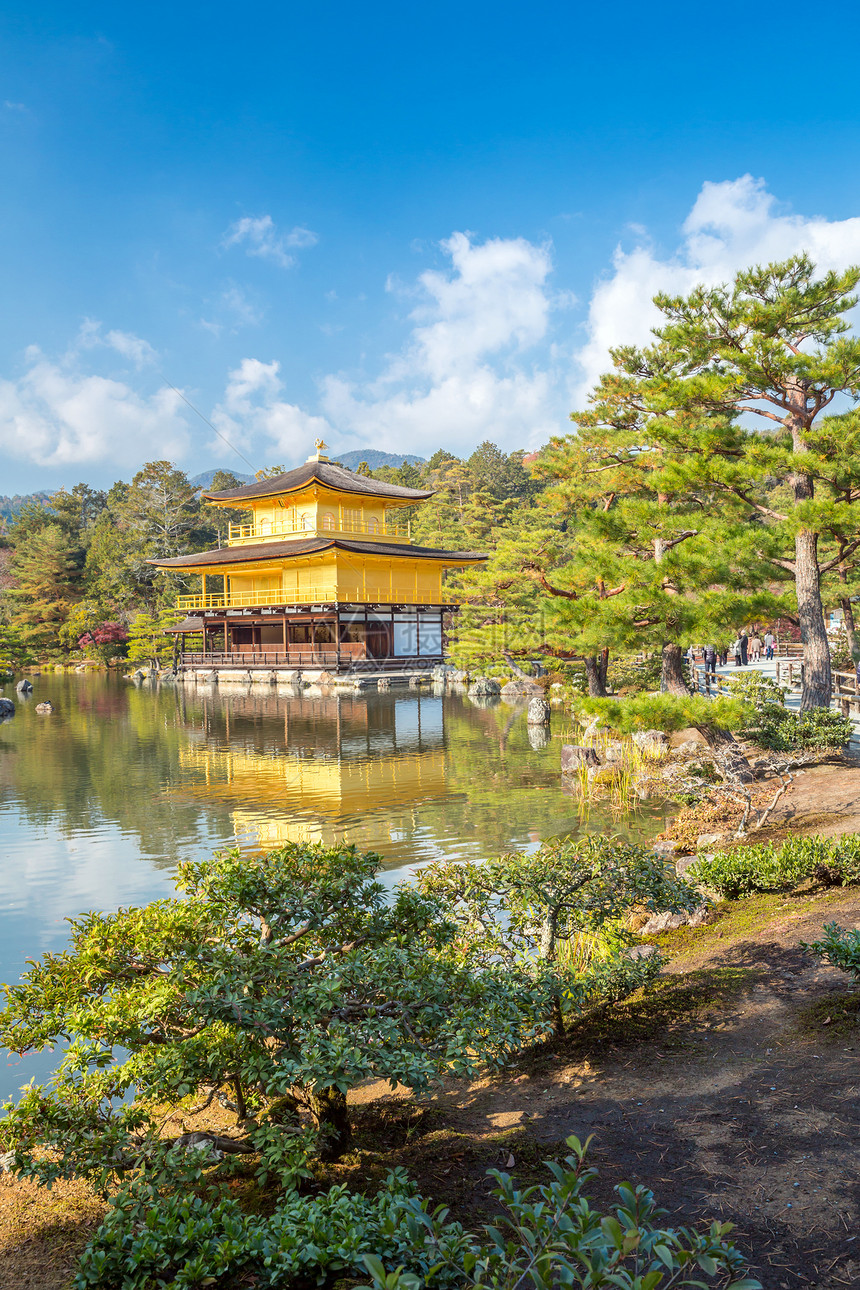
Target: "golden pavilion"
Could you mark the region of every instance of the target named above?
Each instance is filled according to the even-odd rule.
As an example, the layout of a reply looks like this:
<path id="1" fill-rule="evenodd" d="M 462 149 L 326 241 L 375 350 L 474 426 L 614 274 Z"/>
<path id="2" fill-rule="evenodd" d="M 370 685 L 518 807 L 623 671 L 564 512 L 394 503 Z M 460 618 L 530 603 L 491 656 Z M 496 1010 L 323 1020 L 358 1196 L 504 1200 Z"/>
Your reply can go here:
<path id="1" fill-rule="evenodd" d="M 190 615 L 175 628 L 184 644 L 198 646 L 181 650 L 180 667 L 325 669 L 332 672 L 424 669 L 443 660 L 446 618 L 456 607 L 444 585 L 444 571 L 486 561 L 483 553 L 441 550 L 412 544 L 410 528 L 399 513 L 434 495 L 359 475 L 330 461 L 317 441 L 317 453 L 297 469 L 224 491 L 202 493 L 212 505 L 249 510 L 250 523 L 229 526 L 227 545 L 220 549 L 152 561 L 160 568 L 201 575 L 201 594 L 179 597 L 178 608 Z"/>

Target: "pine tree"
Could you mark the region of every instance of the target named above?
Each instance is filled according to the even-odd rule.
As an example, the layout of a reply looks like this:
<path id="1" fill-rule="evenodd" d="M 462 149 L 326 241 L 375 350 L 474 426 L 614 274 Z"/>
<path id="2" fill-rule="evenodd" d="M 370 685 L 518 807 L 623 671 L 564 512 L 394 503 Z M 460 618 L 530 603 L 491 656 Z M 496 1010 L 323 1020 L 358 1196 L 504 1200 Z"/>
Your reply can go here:
<path id="1" fill-rule="evenodd" d="M 852 559 L 859 546 L 860 450 L 851 436 L 835 447 L 827 419 L 821 415 L 838 395 L 860 401 L 860 340 L 847 337 L 846 313 L 854 304 L 860 269 L 817 277 L 808 256 L 797 256 L 786 262 L 742 271 L 730 286 L 696 288 L 687 298 L 658 296 L 655 301 L 666 320 L 648 349 L 622 348 L 611 352 L 616 369 L 601 379 L 586 412 L 573 414 L 581 435 L 554 442 L 555 465 L 563 469 L 565 454 L 578 455 L 583 434 L 594 449 L 591 469 L 660 475 L 678 493 L 701 497 L 714 544 L 733 545 L 750 567 L 758 564 L 774 587 L 787 578 L 792 584 L 804 648 L 803 708 L 829 706 L 831 695 L 830 663 L 822 600 L 822 578 Z M 750 424 L 756 417 L 767 422 L 767 434 Z"/>
<path id="2" fill-rule="evenodd" d="M 15 585 L 8 593 L 13 606 L 12 626 L 18 630 L 25 645 L 42 658 L 57 648 L 60 632 L 80 594 L 81 573 L 78 561 L 68 535 L 61 524 L 54 522 L 32 530 L 24 538 L 17 541 L 12 562 Z"/>

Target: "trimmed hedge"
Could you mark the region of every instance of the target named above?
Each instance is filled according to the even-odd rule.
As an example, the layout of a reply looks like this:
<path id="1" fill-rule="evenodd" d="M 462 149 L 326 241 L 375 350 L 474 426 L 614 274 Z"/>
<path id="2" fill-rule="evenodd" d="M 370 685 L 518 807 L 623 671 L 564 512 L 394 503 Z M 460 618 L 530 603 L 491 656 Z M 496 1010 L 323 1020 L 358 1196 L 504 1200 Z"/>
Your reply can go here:
<path id="1" fill-rule="evenodd" d="M 743 846 L 716 854 L 711 860 L 699 859 L 687 871 L 686 877 L 731 899 L 757 892 L 788 890 L 813 877 L 818 877 L 832 885 L 860 883 L 860 836 L 849 835 L 838 839 L 825 839 L 818 836 L 791 838 L 776 846 L 771 843 Z"/>

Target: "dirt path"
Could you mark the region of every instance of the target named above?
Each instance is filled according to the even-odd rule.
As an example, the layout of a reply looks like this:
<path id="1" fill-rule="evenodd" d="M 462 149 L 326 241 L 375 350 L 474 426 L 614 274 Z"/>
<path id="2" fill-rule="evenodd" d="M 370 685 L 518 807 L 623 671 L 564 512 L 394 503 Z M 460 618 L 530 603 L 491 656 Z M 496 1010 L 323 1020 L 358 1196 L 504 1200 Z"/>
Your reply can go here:
<path id="1" fill-rule="evenodd" d="M 480 1209 L 487 1191 L 481 1175 L 487 1164 L 526 1163 L 532 1180 L 536 1155 L 555 1154 L 566 1135 L 594 1136 L 591 1154 L 601 1173 L 593 1194 L 605 1203 L 618 1181 L 642 1182 L 653 1190 L 676 1224 L 728 1219 L 738 1226 L 736 1237 L 766 1289 L 799 1286 L 827 1290 L 860 1285 L 860 995 L 851 995 L 849 978 L 802 954 L 797 942 L 815 938 L 827 920 L 860 926 L 860 891 L 807 897 L 771 897 L 727 907 L 714 925 L 673 935 L 678 956 L 649 998 L 618 1005 L 611 1015 L 571 1036 L 563 1049 L 535 1054 L 527 1073 L 511 1080 L 454 1089 L 435 1100 L 423 1126 L 415 1123 L 399 1154 L 433 1197 L 462 1209 L 471 1203 Z M 385 1099 L 366 1109 L 377 1124 Z"/>
<path id="2" fill-rule="evenodd" d="M 860 831 L 860 766 L 822 765 L 798 772 L 791 790 L 777 807 L 772 818 L 775 827 L 794 833 L 816 833 L 830 837 Z"/>

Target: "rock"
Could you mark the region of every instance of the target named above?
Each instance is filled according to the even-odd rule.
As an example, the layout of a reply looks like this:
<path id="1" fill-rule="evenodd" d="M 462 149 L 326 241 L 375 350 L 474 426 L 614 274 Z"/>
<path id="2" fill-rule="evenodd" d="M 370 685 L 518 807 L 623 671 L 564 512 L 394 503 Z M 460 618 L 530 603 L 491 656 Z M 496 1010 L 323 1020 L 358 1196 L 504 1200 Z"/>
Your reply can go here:
<path id="1" fill-rule="evenodd" d="M 33 693 L 33 688 L 32 684 L 28 679 L 24 678 L 17 683 L 16 688 L 16 692 L 23 695 Z"/>
<path id="2" fill-rule="evenodd" d="M 44 701 L 37 704 L 35 708 L 36 712 L 42 715 L 49 715 L 55 713 L 54 705 L 49 701 Z"/>
<path id="3" fill-rule="evenodd" d="M 536 697 L 531 699 L 528 705 L 527 722 L 529 725 L 540 726 L 546 726 L 550 724 L 551 718 L 551 711 L 550 706 L 543 697 L 539 698 Z"/>
<path id="4" fill-rule="evenodd" d="M 669 737 L 669 743 L 673 748 L 678 749 L 685 743 L 694 742 L 701 745 L 707 744 L 707 740 L 694 726 L 676 731 Z"/>
<path id="5" fill-rule="evenodd" d="M 683 757 L 700 757 L 702 754 L 702 743 L 692 741 L 685 741 L 678 745 L 673 747 L 672 750 L 676 756 Z"/>
<path id="6" fill-rule="evenodd" d="M 624 743 L 620 740 L 610 740 L 604 747 L 602 751 L 604 758 L 607 762 L 620 763 L 624 761 L 626 753 Z"/>
<path id="7" fill-rule="evenodd" d="M 501 686 L 499 682 L 493 678 L 479 677 L 468 689 L 469 698 L 482 697 L 499 696 L 501 692 Z"/>
<path id="8" fill-rule="evenodd" d="M 616 781 L 622 775 L 622 768 L 620 763 L 610 762 L 604 765 L 589 766 L 587 774 L 589 782 L 597 784 L 610 784 Z"/>
<path id="9" fill-rule="evenodd" d="M 543 698 L 543 689 L 534 683 L 520 679 L 508 682 L 501 690 L 501 697 L 506 703 L 517 702 L 521 700 L 535 698 Z"/>
<path id="10" fill-rule="evenodd" d="M 677 850 L 679 845 L 675 840 L 667 839 L 660 839 L 653 844 L 652 850 L 659 855 L 666 856 L 672 856 Z"/>
<path id="11" fill-rule="evenodd" d="M 697 837 L 697 851 L 715 848 L 726 839 L 726 834 L 721 831 L 716 833 L 710 833 L 702 834 Z"/>
<path id="12" fill-rule="evenodd" d="M 377 688 L 381 691 L 387 691 L 391 689 L 391 682 L 390 678 L 384 677 L 380 677 L 377 682 Z"/>
<path id="13" fill-rule="evenodd" d="M 686 854 L 675 857 L 675 872 L 678 877 L 683 877 L 692 864 L 694 864 L 699 857 L 693 854 Z"/>
<path id="14" fill-rule="evenodd" d="M 15 712 L 15 705 L 11 700 L 4 698 L 0 698 L 0 720 L 4 720 L 13 716 Z"/>
<path id="15" fill-rule="evenodd" d="M 443 664 L 434 667 L 431 673 L 431 677 L 434 682 L 445 684 L 461 684 L 467 681 L 468 674 L 464 671 L 456 668 L 451 665 Z"/>
<path id="16" fill-rule="evenodd" d="M 562 772 L 575 772 L 581 765 L 594 766 L 599 765 L 599 759 L 595 750 L 591 747 L 576 745 L 562 745 L 561 752 L 561 766 Z"/>
<path id="17" fill-rule="evenodd" d="M 634 961 L 650 958 L 659 953 L 658 948 L 653 945 L 634 946 L 627 950 L 627 956 Z"/>
<path id="18" fill-rule="evenodd" d="M 693 911 L 674 914 L 669 912 L 652 915 L 643 926 L 638 929 L 638 935 L 651 935 L 678 928 L 687 925 L 694 927 L 699 926 L 706 922 L 710 911 L 710 905 L 704 904 Z"/>
<path id="19" fill-rule="evenodd" d="M 0 1154 L 0 1173 L 6 1174 L 13 1171 L 15 1160 L 15 1152 L 11 1150 Z"/>
<path id="20" fill-rule="evenodd" d="M 632 734 L 632 740 L 635 745 L 640 748 L 645 748 L 651 745 L 667 745 L 669 742 L 669 737 L 664 731 L 653 729 L 642 731 L 637 731 Z"/>

